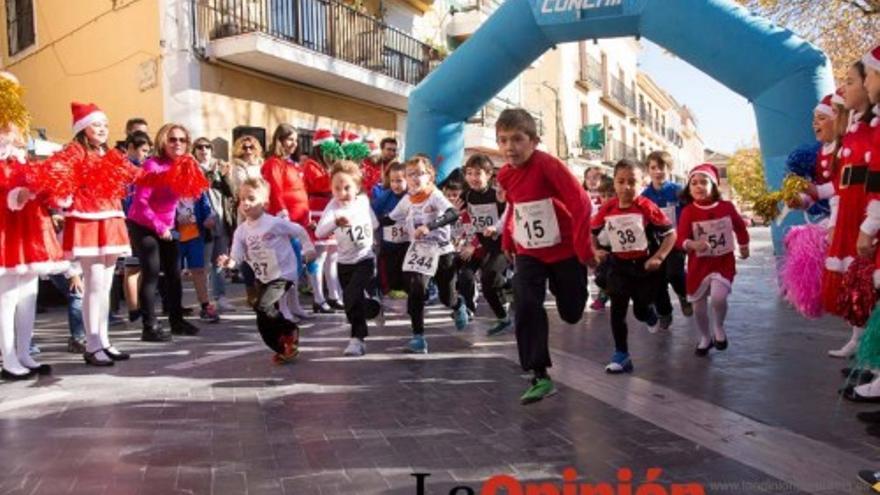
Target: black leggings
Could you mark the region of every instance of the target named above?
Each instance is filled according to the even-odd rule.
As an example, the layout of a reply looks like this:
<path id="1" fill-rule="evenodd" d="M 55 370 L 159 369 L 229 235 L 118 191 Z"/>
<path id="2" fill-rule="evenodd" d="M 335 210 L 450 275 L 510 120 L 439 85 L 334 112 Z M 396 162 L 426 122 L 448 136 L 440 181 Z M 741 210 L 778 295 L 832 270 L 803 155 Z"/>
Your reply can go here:
<path id="1" fill-rule="evenodd" d="M 164 274 L 165 284 L 166 309 L 172 322 L 183 319 L 181 306 L 182 300 L 182 293 L 177 240 L 162 240 L 158 234 L 147 228 L 129 221 L 131 242 L 141 267 L 138 293 L 140 308 L 144 326 L 152 326 L 156 324 L 155 305 L 156 294 L 160 271 Z"/>
<path id="2" fill-rule="evenodd" d="M 615 351 L 628 353 L 628 326 L 626 322 L 626 318 L 631 300 L 635 318 L 640 321 L 652 326 L 657 323 L 656 315 L 650 306 L 656 294 L 659 283 L 662 279 L 662 274 L 658 272 L 647 272 L 644 268 L 645 258 L 638 260 L 621 260 L 611 258 L 610 263 L 607 291 L 611 301 L 611 311 L 610 318 Z"/>
<path id="3" fill-rule="evenodd" d="M 657 284 L 657 292 L 654 303 L 658 314 L 662 316 L 667 316 L 672 314 L 672 306 L 667 286 L 671 285 L 678 297 L 682 299 L 686 297 L 685 256 L 684 252 L 680 250 L 673 250 L 669 254 L 660 269 L 660 273 Z"/>
<path id="4" fill-rule="evenodd" d="M 515 330 L 520 363 L 524 371 L 534 370 L 539 375 L 552 365 L 549 350 L 549 340 L 548 317 L 544 305 L 548 285 L 556 298 L 557 310 L 561 319 L 570 324 L 577 323 L 582 317 L 587 299 L 586 268 L 575 258 L 570 258 L 553 263 L 546 263 L 534 257 L 518 254 L 515 259 L 514 298 Z"/>
<path id="5" fill-rule="evenodd" d="M 411 319 L 413 334 L 424 334 L 424 312 L 426 289 L 431 277 L 411 272 L 404 272 L 404 277 L 408 290 L 407 309 Z M 444 305 L 451 308 L 457 309 L 459 302 L 456 289 L 456 280 L 455 253 L 447 253 L 439 257 L 437 270 L 433 278 L 438 286 L 439 298 Z"/>
<path id="6" fill-rule="evenodd" d="M 373 258 L 368 258 L 353 264 L 338 263 L 338 272 L 343 291 L 343 299 L 346 317 L 351 325 L 351 337 L 363 340 L 368 334 L 365 300 L 365 291 L 373 286 L 375 275 L 375 264 Z"/>
<path id="7" fill-rule="evenodd" d="M 380 272 L 383 283 L 383 289 L 385 292 L 393 290 L 402 291 L 406 289 L 402 267 L 406 253 L 411 243 L 386 243 L 382 243 L 381 254 L 379 261 Z"/>

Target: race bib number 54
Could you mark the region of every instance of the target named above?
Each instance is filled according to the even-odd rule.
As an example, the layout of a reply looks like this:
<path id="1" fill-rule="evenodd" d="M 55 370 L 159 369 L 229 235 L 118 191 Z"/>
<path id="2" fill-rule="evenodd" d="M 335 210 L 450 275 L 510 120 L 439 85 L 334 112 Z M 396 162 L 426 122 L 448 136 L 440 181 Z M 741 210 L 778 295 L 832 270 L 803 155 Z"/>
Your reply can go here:
<path id="1" fill-rule="evenodd" d="M 548 199 L 514 204 L 514 240 L 520 245 L 529 249 L 550 247 L 558 244 L 562 241 L 557 219 L 552 201 Z"/>
<path id="2" fill-rule="evenodd" d="M 721 256 L 733 252 L 734 248 L 733 229 L 730 217 L 724 217 L 719 219 L 695 222 L 693 228 L 696 239 L 704 241 L 708 244 L 709 249 L 696 255 L 699 257 L 706 257 Z"/>

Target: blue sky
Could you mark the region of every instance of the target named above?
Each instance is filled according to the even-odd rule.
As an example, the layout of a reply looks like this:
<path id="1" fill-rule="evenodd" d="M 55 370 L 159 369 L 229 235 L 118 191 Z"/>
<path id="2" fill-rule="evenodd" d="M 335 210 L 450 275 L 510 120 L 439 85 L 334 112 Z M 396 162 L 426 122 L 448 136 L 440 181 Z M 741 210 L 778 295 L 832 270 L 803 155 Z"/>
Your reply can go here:
<path id="1" fill-rule="evenodd" d="M 697 119 L 699 132 L 704 141 L 705 146 L 714 150 L 729 153 L 742 146 L 750 145 L 754 142 L 757 131 L 752 108 L 746 99 L 728 89 L 723 85 L 689 64 L 664 51 L 661 47 L 642 38 L 644 48 L 639 58 L 639 68 L 650 76 L 661 87 L 674 97 L 678 102 L 691 108 Z"/>

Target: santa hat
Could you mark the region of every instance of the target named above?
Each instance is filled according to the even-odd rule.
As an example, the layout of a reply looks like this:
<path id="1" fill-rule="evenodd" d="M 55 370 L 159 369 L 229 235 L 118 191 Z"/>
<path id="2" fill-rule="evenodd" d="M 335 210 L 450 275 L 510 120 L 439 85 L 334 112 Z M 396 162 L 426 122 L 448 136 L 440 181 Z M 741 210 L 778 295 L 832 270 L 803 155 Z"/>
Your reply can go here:
<path id="1" fill-rule="evenodd" d="M 833 95 L 832 94 L 831 102 L 836 105 L 843 106 L 845 105 L 845 101 L 843 93 L 843 87 L 837 89 Z"/>
<path id="2" fill-rule="evenodd" d="M 367 135 L 364 139 L 365 142 L 368 146 L 371 152 L 375 151 L 379 148 L 378 147 L 375 136 L 371 135 Z"/>
<path id="3" fill-rule="evenodd" d="M 814 112 L 826 115 L 830 117 L 835 117 L 835 111 L 833 105 L 833 95 L 829 94 L 824 97 L 815 108 Z"/>
<path id="4" fill-rule="evenodd" d="M 719 181 L 718 178 L 719 176 L 717 168 L 713 164 L 709 163 L 705 163 L 695 167 L 690 171 L 689 176 L 689 181 L 695 174 L 701 174 L 705 176 L 709 179 L 712 184 L 717 186 Z"/>
<path id="5" fill-rule="evenodd" d="M 873 49 L 867 53 L 863 56 L 862 61 L 867 68 L 880 72 L 880 44 Z"/>
<path id="6" fill-rule="evenodd" d="M 343 130 L 340 135 L 340 140 L 342 144 L 351 143 L 358 143 L 363 141 L 360 135 L 352 131 L 347 131 Z"/>
<path id="7" fill-rule="evenodd" d="M 108 120 L 106 114 L 98 108 L 95 104 L 91 103 L 86 104 L 75 102 L 71 102 L 71 109 L 73 120 L 72 130 L 74 134 L 77 134 L 95 122 L 102 120 Z"/>
<path id="8" fill-rule="evenodd" d="M 329 129 L 320 128 L 315 130 L 312 141 L 314 146 L 319 146 L 324 143 L 335 140 L 335 139 L 332 133 Z"/>

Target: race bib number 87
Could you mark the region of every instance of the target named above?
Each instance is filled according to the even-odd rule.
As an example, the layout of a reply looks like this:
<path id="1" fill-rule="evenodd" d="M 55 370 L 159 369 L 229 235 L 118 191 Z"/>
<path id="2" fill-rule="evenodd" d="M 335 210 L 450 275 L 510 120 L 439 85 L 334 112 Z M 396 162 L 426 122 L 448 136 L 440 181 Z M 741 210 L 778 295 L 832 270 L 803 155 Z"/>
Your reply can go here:
<path id="1" fill-rule="evenodd" d="M 552 201 L 548 199 L 514 204 L 514 240 L 520 245 L 529 249 L 550 247 L 561 243 L 561 236 L 557 219 Z"/>
<path id="2" fill-rule="evenodd" d="M 695 222 L 693 228 L 695 239 L 704 241 L 708 244 L 709 249 L 701 253 L 697 253 L 697 257 L 710 257 L 726 255 L 733 252 L 734 248 L 734 243 L 732 222 L 730 217 L 724 217 L 719 219 Z"/>

